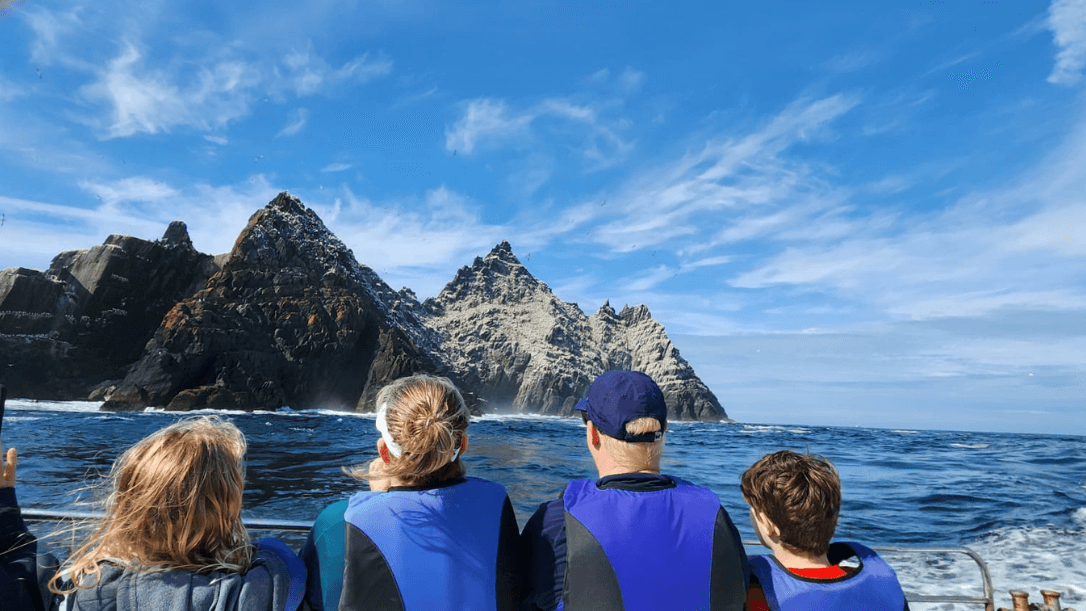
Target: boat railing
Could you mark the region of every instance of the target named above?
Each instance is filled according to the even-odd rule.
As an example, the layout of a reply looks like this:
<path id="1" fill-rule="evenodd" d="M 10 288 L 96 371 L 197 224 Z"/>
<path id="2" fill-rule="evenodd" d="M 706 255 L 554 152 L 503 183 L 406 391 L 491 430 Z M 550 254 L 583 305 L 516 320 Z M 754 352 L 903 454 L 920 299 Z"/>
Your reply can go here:
<path id="1" fill-rule="evenodd" d="M 103 514 L 96 512 L 57 511 L 22 508 L 21 513 L 24 520 L 33 522 L 88 521 L 99 520 L 103 518 Z M 249 530 L 285 532 L 308 532 L 312 526 L 312 521 L 269 520 L 265 519 L 243 517 L 243 522 Z"/>
<path id="2" fill-rule="evenodd" d="M 985 562 L 976 552 L 964 547 L 907 547 L 871 546 L 879 554 L 961 554 L 970 558 L 980 570 L 983 586 L 983 596 L 937 595 L 929 595 L 906 591 L 906 599 L 911 603 L 951 603 L 971 605 L 983 605 L 986 611 L 994 611 L 994 594 L 989 571 Z M 34 522 L 47 521 L 51 522 L 66 521 L 90 521 L 101 519 L 102 514 L 93 512 L 67 512 L 32 509 L 22 509 L 22 515 L 25 520 Z M 254 518 L 243 518 L 244 523 L 250 530 L 300 533 L 309 531 L 312 526 L 312 521 L 273 520 Z M 760 543 L 753 541 L 742 541 L 746 547 L 759 547 Z"/>

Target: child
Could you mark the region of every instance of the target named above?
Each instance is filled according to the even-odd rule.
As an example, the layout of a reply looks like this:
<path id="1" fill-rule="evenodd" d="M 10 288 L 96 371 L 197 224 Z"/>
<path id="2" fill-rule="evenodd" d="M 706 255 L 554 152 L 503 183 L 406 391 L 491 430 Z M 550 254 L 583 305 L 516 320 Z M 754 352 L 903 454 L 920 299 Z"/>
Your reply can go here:
<path id="1" fill-rule="evenodd" d="M 240 515 L 244 478 L 243 460 L 246 448 L 245 436 L 232 424 L 214 416 L 186 419 L 151 434 L 126 451 L 114 464 L 109 477 L 111 491 L 105 502 L 105 516 L 88 540 L 67 560 L 49 586 L 56 592 L 67 596 L 61 608 L 76 611 L 156 609 L 187 609 L 195 611 L 295 611 L 301 602 L 305 581 L 304 564 L 283 544 L 274 540 L 258 541 L 254 549 Z"/>
<path id="2" fill-rule="evenodd" d="M 310 570 L 306 598 L 311 609 L 433 611 L 466 609 L 489 610 L 515 610 L 519 595 L 519 530 L 510 500 L 501 484 L 464 476 L 462 457 L 468 446 L 469 414 L 460 393 L 447 379 L 419 375 L 398 379 L 380 390 L 376 400 L 379 459 L 347 472 L 357 479 L 367 481 L 370 488 L 329 506 L 319 514 L 301 555 Z"/>
<path id="3" fill-rule="evenodd" d="M 889 611 L 908 610 L 908 605 L 894 571 L 870 549 L 857 543 L 831 542 L 836 526 L 841 503 L 840 480 L 835 467 L 825 458 L 783 450 L 763 457 L 742 474 L 741 489 L 744 499 L 750 506 L 751 521 L 762 544 L 772 551 L 772 555 L 750 556 L 751 584 L 746 605 L 749 611 L 791 611 L 832 609 L 839 610 Z M 858 558 L 858 567 L 841 566 L 841 562 L 849 558 Z"/>

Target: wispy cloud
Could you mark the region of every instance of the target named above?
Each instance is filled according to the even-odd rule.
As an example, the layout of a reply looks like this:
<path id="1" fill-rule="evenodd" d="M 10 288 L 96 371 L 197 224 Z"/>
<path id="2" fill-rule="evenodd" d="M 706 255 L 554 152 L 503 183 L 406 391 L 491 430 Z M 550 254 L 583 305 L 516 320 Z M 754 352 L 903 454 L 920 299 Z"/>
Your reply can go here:
<path id="1" fill-rule="evenodd" d="M 329 173 L 339 172 L 347 170 L 354 166 L 352 164 L 339 162 L 335 162 L 328 165 L 321 169 L 322 172 Z"/>
<path id="2" fill-rule="evenodd" d="M 792 229 L 777 228 L 775 236 L 784 249 L 730 279 L 734 287 L 753 289 L 790 286 L 846 295 L 895 316 L 921 319 L 952 316 L 977 316 L 1003 308 L 1086 309 L 1086 291 L 1066 280 L 1086 271 L 1086 247 L 1077 228 L 1086 226 L 1086 179 L 1078 169 L 1086 156 L 1086 147 L 1081 138 L 1086 129 L 1086 121 L 1081 120 L 1066 141 L 1033 169 L 1005 186 L 971 193 L 951 206 L 925 215 L 853 214 L 843 218 L 849 230 L 819 237 L 823 223 L 835 221 L 833 216 L 814 218 L 801 214 L 802 221 L 776 218 Z"/>
<path id="3" fill-rule="evenodd" d="M 108 183 L 82 182 L 80 186 L 93 194 L 108 207 L 115 207 L 119 204 L 126 203 L 136 203 L 159 204 L 167 200 L 175 198 L 180 194 L 174 188 L 160 181 L 144 177 L 132 177 Z"/>
<path id="4" fill-rule="evenodd" d="M 615 219 L 594 229 L 593 239 L 619 253 L 656 246 L 680 236 L 694 236 L 691 251 L 704 250 L 704 227 L 733 224 L 720 213 L 732 209 L 739 210 L 789 201 L 794 203 L 810 183 L 819 183 L 804 166 L 781 159 L 780 153 L 797 142 L 811 140 L 824 133 L 830 122 L 853 108 L 859 101 L 849 96 L 837 95 L 818 100 L 802 100 L 791 105 L 756 131 L 745 136 L 713 139 L 679 159 L 643 173 L 622 188 L 612 201 L 610 213 Z M 746 228 L 736 226 L 723 230 L 717 240 L 733 240 L 763 232 L 775 222 L 771 219 L 746 220 Z"/>
<path id="5" fill-rule="evenodd" d="M 211 130 L 247 114 L 254 90 L 260 83 L 259 73 L 253 66 L 241 61 L 219 61 L 182 80 L 176 73 L 142 66 L 143 53 L 133 43 L 127 43 L 117 57 L 98 73 L 96 81 L 82 88 L 81 93 L 89 100 L 104 104 L 109 110 L 109 117 L 98 125 L 108 138 L 125 137 L 140 133 L 156 134 L 180 126 L 188 126 L 203 130 Z"/>
<path id="6" fill-rule="evenodd" d="M 256 99 L 269 99 L 281 103 L 294 96 L 308 96 L 327 91 L 334 86 L 362 84 L 392 72 L 393 62 L 385 56 L 363 53 L 336 67 L 314 51 L 311 44 L 287 53 L 247 47 L 238 40 L 225 41 L 209 31 L 198 31 L 199 45 L 188 38 L 157 35 L 161 16 L 156 6 L 131 4 L 128 8 L 140 15 L 110 20 L 93 4 L 77 2 L 61 12 L 38 8 L 26 11 L 25 19 L 33 34 L 30 44 L 31 61 L 38 67 L 57 65 L 69 71 L 64 77 L 82 85 L 75 86 L 83 102 L 90 102 L 96 114 L 86 118 L 86 104 L 60 117 L 74 118 L 97 129 L 102 139 L 121 138 L 142 134 L 162 134 L 182 127 L 203 131 L 219 130 L 250 114 Z M 2 87 L 0 102 L 18 92 L 15 88 Z M 119 41 L 115 50 L 99 43 L 104 37 Z M 115 7 L 117 14 L 126 10 Z"/>
<path id="7" fill-rule="evenodd" d="M 29 10 L 24 13 L 24 17 L 34 33 L 34 37 L 31 43 L 31 59 L 37 66 L 48 66 L 56 63 L 73 64 L 83 64 L 84 60 L 77 56 L 73 56 L 61 50 L 62 41 L 69 39 L 75 30 L 83 26 L 81 16 L 84 7 L 74 6 L 69 10 L 52 12 L 42 9 Z"/>
<path id="8" fill-rule="evenodd" d="M 443 186 L 426 191 L 420 201 L 373 201 L 356 195 L 346 188 L 342 196 L 328 202 L 310 204 L 324 219 L 329 228 L 351 248 L 358 261 L 374 269 L 393 286 L 408 286 L 422 297 L 436 295 L 453 276 L 455 270 L 491 248 L 511 233 L 508 227 L 486 223 L 482 218 L 480 206 L 464 195 Z"/>
<path id="9" fill-rule="evenodd" d="M 853 72 L 862 69 L 875 63 L 880 60 L 880 54 L 873 50 L 865 50 L 835 56 L 823 63 L 823 67 L 832 72 L 841 73 Z"/>
<path id="10" fill-rule="evenodd" d="M 82 224 L 76 233 L 98 236 L 98 241 L 113 233 L 124 233 L 147 239 L 156 239 L 172 220 L 181 220 L 187 223 L 195 248 L 211 254 L 227 252 L 253 212 L 276 195 L 277 191 L 263 175 L 254 175 L 244 182 L 232 185 L 216 186 L 201 182 L 176 186 L 149 177 L 137 176 L 114 181 L 84 181 L 79 185 L 93 196 L 97 203 L 88 209 L 65 208 L 70 211 L 77 211 Z M 64 244 L 61 236 L 53 240 L 53 244 Z M 62 228 L 71 224 L 53 222 Z"/>
<path id="11" fill-rule="evenodd" d="M 333 68 L 310 47 L 295 50 L 286 55 L 283 61 L 287 81 L 298 96 L 308 96 L 319 92 L 328 86 L 341 82 L 364 83 L 375 78 L 392 73 L 393 64 L 390 59 L 383 57 L 370 58 L 369 54 L 364 54 L 349 61 L 339 68 Z"/>
<path id="12" fill-rule="evenodd" d="M 598 70 L 587 77 L 586 81 L 593 84 L 616 88 L 620 93 L 626 94 L 631 93 L 639 89 L 646 80 L 646 76 L 644 72 L 635 69 L 627 65 L 622 71 L 617 74 L 613 75 L 609 69 L 605 68 Z"/>
<path id="13" fill-rule="evenodd" d="M 660 265 L 643 271 L 638 275 L 624 281 L 626 290 L 633 292 L 645 291 L 654 288 L 666 280 L 676 275 L 677 271 L 665 265 Z"/>
<path id="14" fill-rule="evenodd" d="M 1049 8 L 1048 27 L 1052 30 L 1054 42 L 1058 49 L 1055 66 L 1048 78 L 1049 83 L 1064 85 L 1073 85 L 1081 79 L 1083 69 L 1086 65 L 1086 0 L 1054 0 Z"/>
<path id="15" fill-rule="evenodd" d="M 551 97 L 522 109 L 513 109 L 505 100 L 485 98 L 468 101 L 462 115 L 445 132 L 445 148 L 448 153 L 471 155 L 482 150 L 509 147 L 524 149 L 532 148 L 535 155 L 548 145 L 540 144 L 550 138 L 560 140 L 559 148 L 577 148 L 590 169 L 601 169 L 622 161 L 634 147 L 633 142 L 622 136 L 623 120 L 604 118 L 604 112 L 610 108 L 610 103 L 580 102 L 565 98 Z M 633 88 L 644 78 L 641 73 L 628 69 L 619 80 L 625 80 L 624 93 Z"/>
<path id="16" fill-rule="evenodd" d="M 109 171 L 109 163 L 83 141 L 73 137 L 71 131 L 39 117 L 4 106 L 0 106 L 0 149 L 0 159 L 14 167 L 32 168 L 62 174 L 72 174 L 81 176 L 97 174 Z"/>
<path id="17" fill-rule="evenodd" d="M 537 115 L 534 113 L 512 114 L 504 100 L 479 99 L 469 102 L 463 114 L 451 128 L 446 129 L 445 147 L 447 151 L 469 155 L 475 152 L 477 146 L 484 144 L 498 145 L 504 142 L 518 140 L 528 135 L 528 127 Z"/>
<path id="18" fill-rule="evenodd" d="M 286 125 L 277 133 L 276 137 L 289 136 L 295 135 L 301 131 L 305 126 L 308 120 L 308 110 L 304 108 L 298 108 L 291 112 Z"/>

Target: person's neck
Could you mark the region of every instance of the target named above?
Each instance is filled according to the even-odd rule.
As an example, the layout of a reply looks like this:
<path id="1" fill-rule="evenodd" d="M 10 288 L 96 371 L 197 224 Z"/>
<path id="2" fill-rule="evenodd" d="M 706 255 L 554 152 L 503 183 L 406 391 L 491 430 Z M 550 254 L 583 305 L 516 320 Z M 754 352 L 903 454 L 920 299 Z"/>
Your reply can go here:
<path id="1" fill-rule="evenodd" d="M 614 464 L 609 465 L 597 465 L 597 470 L 601 479 L 608 476 L 635 473 L 660 474 L 660 471 L 658 467 L 653 469 L 631 470 L 630 468 Z"/>
<path id="2" fill-rule="evenodd" d="M 826 554 L 819 555 L 807 554 L 800 552 L 790 550 L 779 544 L 770 546 L 774 555 L 781 564 L 787 568 L 792 569 L 807 569 L 826 568 L 832 566 Z"/>

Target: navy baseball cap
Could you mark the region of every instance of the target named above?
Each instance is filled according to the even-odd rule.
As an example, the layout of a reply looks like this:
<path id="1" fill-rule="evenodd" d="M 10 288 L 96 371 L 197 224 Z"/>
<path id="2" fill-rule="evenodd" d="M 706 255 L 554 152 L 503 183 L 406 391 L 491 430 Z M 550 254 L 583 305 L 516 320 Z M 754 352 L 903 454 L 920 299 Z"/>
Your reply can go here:
<path id="1" fill-rule="evenodd" d="M 602 374 L 590 385 L 586 397 L 576 404 L 575 409 L 586 413 L 597 429 L 610 437 L 629 442 L 652 442 L 660 439 L 667 426 L 667 408 L 661 389 L 649 376 L 641 372 L 623 371 L 610 371 Z M 625 427 L 628 422 L 643 417 L 652 417 L 661 423 L 661 431 L 637 435 L 626 433 Z"/>

